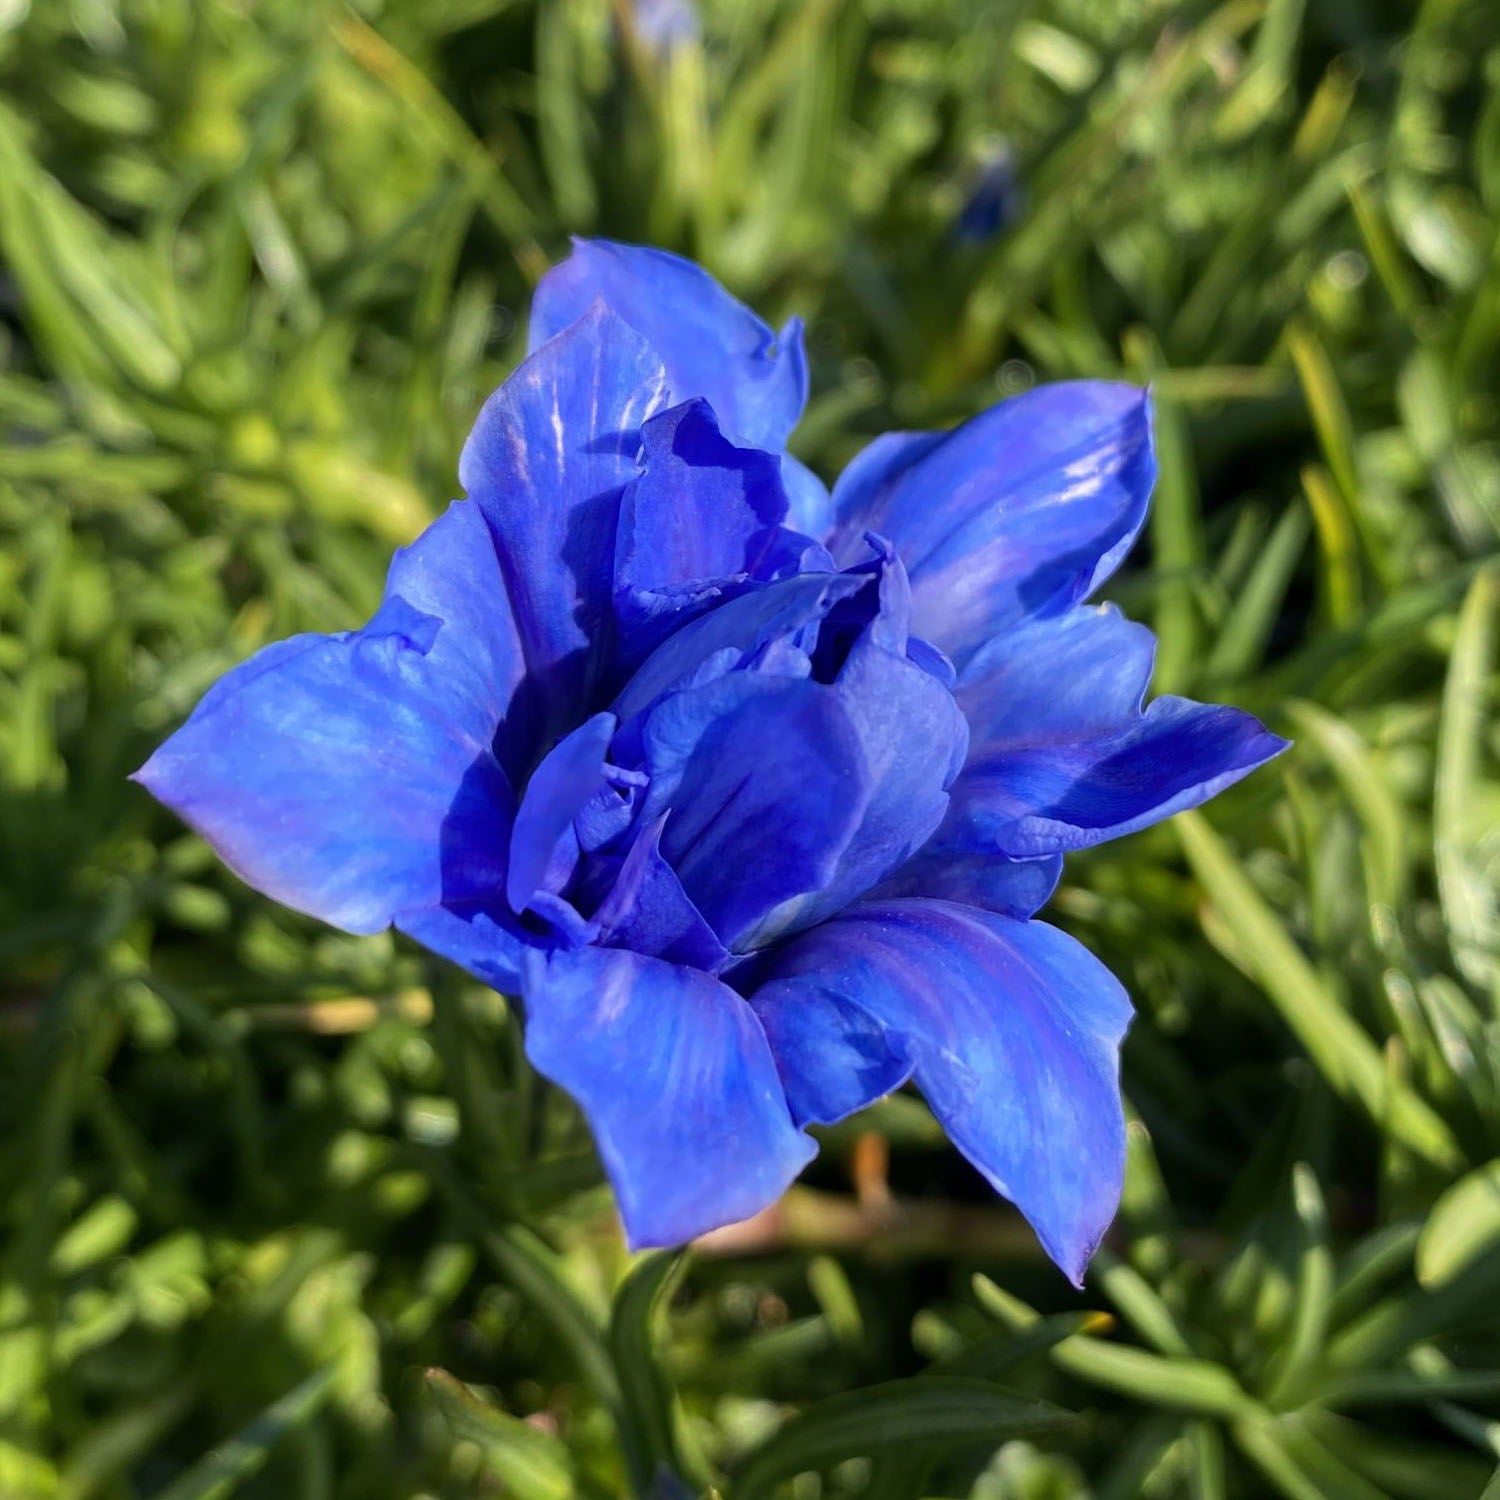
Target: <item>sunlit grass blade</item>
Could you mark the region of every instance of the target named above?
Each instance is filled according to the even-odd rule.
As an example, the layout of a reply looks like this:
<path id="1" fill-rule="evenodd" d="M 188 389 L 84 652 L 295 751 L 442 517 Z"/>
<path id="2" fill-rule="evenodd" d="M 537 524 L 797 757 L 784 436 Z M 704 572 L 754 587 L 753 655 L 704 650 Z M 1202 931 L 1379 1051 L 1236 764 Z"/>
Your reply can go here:
<path id="1" fill-rule="evenodd" d="M 156 1496 L 156 1500 L 225 1500 L 244 1481 L 263 1467 L 274 1448 L 296 1429 L 313 1418 L 330 1394 L 335 1374 L 333 1367 L 326 1367 L 313 1373 L 275 1402 L 227 1442 L 220 1445 Z"/>
<path id="2" fill-rule="evenodd" d="M 1200 814 L 1182 814 L 1175 823 L 1190 861 L 1220 916 L 1239 941 L 1236 952 L 1253 964 L 1253 974 L 1333 1088 L 1357 1101 L 1374 1123 L 1387 1127 L 1417 1155 L 1441 1170 L 1450 1171 L 1462 1160 L 1456 1141 L 1446 1123 L 1409 1088 L 1391 1093 L 1378 1048 L 1312 968 L 1233 857 L 1228 848 Z"/>

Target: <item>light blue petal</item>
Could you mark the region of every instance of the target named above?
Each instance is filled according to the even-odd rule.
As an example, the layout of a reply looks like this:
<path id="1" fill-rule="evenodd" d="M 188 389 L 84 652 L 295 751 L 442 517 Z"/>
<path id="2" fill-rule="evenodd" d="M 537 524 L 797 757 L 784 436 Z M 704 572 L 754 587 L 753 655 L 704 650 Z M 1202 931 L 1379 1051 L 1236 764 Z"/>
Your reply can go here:
<path id="1" fill-rule="evenodd" d="M 588 1119 L 617 1196 L 631 1247 L 678 1245 L 717 1227 L 748 1217 L 776 1200 L 816 1151 L 814 1145 L 794 1127 L 765 1036 L 746 1001 L 708 974 L 617 949 L 590 948 L 529 957 L 525 977 L 526 1047 L 533 1064 L 577 1100 Z"/>
<path id="2" fill-rule="evenodd" d="M 1283 751 L 1288 744 L 1243 711 L 1164 696 L 1140 711 L 1150 672 L 1153 642 L 1149 632 L 1108 608 L 1075 610 L 1055 619 L 1037 621 L 994 641 L 965 668 L 957 690 L 975 735 L 968 763 L 953 788 L 950 811 L 934 850 L 989 851 L 1024 860 L 1084 848 L 1133 832 L 1205 801 Z"/>
<path id="3" fill-rule="evenodd" d="M 738 444 L 780 452 L 800 417 L 807 398 L 807 373 L 800 320 L 792 319 L 779 335 L 695 264 L 669 252 L 599 240 L 575 240 L 571 256 L 543 277 L 532 303 L 530 341 L 533 349 L 562 332 L 599 301 L 641 334 L 661 358 L 674 404 L 699 396 L 710 402 L 728 436 Z"/>
<path id="4" fill-rule="evenodd" d="M 613 613 L 615 547 L 621 496 L 637 474 L 641 424 L 666 403 L 666 376 L 642 337 L 604 307 L 595 307 L 537 351 L 486 401 L 460 458 L 460 478 L 491 526 L 529 669 L 528 698 L 535 720 L 530 742 L 538 748 L 573 726 L 608 669 Z"/>
<path id="5" fill-rule="evenodd" d="M 831 546 L 838 561 L 856 559 L 866 531 L 889 537 L 909 569 L 913 591 L 913 631 L 964 664 L 988 639 L 1030 616 L 1058 612 L 1084 599 L 1123 559 L 1144 521 L 1155 473 L 1147 396 L 1137 388 L 1105 382 L 1074 382 L 1045 386 L 1004 402 L 948 433 L 891 434 L 877 440 L 856 458 L 834 488 L 836 523 Z"/>
<path id="6" fill-rule="evenodd" d="M 282 903 L 358 934 L 380 931 L 399 914 L 440 904 L 481 900 L 503 890 L 513 802 L 510 786 L 490 747 L 520 681 L 521 665 L 496 554 L 483 519 L 473 507 L 459 502 L 392 564 L 386 603 L 366 630 L 335 636 L 301 636 L 268 648 L 217 683 L 190 718 L 135 777 L 204 836 L 242 879 Z"/>
<path id="7" fill-rule="evenodd" d="M 834 521 L 833 499 L 827 487 L 807 466 L 790 454 L 783 454 L 781 474 L 789 503 L 788 526 L 810 538 L 825 537 Z"/>
<path id="8" fill-rule="evenodd" d="M 885 1028 L 886 1057 L 910 1061 L 915 1081 L 959 1150 L 1029 1219 L 1048 1253 L 1076 1284 L 1118 1207 L 1125 1159 L 1125 1128 L 1118 1079 L 1118 1048 L 1132 1016 L 1129 1001 L 1115 978 L 1080 944 L 1048 926 L 931 899 L 862 903 L 845 916 L 800 936 L 775 956 L 769 976 L 752 997 L 758 1012 L 777 1017 L 767 1025 L 790 1098 L 827 1103 L 837 1090 L 823 1075 L 843 1066 L 863 1087 L 846 1080 L 841 1105 L 851 1105 L 866 1088 L 885 1088 L 896 1069 L 881 1064 L 870 1022 Z M 784 1031 L 781 1022 L 801 1007 L 823 1011 L 822 1017 L 800 1016 Z"/>
<path id="9" fill-rule="evenodd" d="M 1113 605 L 1074 608 L 1063 614 L 1031 622 L 997 636 L 968 662 L 954 689 L 970 725 L 973 757 L 1010 744 L 1064 743 L 1111 731 L 1140 714 L 1151 676 L 1156 642 L 1150 630 L 1125 618 Z"/>

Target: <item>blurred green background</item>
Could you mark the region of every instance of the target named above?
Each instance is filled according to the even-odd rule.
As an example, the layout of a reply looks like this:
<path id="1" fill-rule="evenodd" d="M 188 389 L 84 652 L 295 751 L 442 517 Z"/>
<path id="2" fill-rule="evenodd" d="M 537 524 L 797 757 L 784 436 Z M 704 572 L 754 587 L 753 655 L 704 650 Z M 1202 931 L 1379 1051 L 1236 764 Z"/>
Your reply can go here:
<path id="1" fill-rule="evenodd" d="M 630 1494 L 1009 1500 L 1474 1500 L 1500 1483 L 1500 1005 L 1495 878 L 1500 861 L 1494 638 L 1500 599 L 1500 6 L 1493 0 L 989 0 L 359 0 L 0 0 L 0 1496 L 5 1500 L 543 1500 Z M 683 248 L 772 318 L 808 318 L 815 395 L 797 447 L 826 476 L 886 426 L 945 425 L 1041 378 L 1118 375 L 1155 385 L 1162 470 L 1149 537 L 1113 594 L 1161 634 L 1157 688 L 1242 704 L 1298 740 L 1294 752 L 1207 810 L 1072 861 L 1050 913 L 1120 973 L 1141 1009 L 1124 1055 L 1133 1151 L 1125 1207 L 1084 1293 L 1075 1295 L 909 1096 L 829 1133 L 822 1161 L 771 1218 L 684 1261 L 624 1256 L 588 1140 L 568 1102 L 528 1077 L 505 1004 L 399 941 L 342 937 L 252 896 L 125 777 L 219 673 L 273 637 L 359 623 L 377 601 L 386 559 L 456 492 L 456 454 L 481 400 L 519 358 L 529 289 L 577 231 Z"/>

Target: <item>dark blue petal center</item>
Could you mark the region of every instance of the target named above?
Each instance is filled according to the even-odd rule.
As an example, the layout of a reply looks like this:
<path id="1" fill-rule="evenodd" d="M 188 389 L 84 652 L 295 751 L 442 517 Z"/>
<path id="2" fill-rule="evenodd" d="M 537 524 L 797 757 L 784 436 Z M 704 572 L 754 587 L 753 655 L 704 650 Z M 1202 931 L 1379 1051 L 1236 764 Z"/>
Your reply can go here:
<path id="1" fill-rule="evenodd" d="M 534 771 L 521 799 L 510 852 L 508 896 L 515 914 L 559 943 L 595 942 L 719 972 L 741 957 L 835 914 L 902 865 L 936 831 L 948 808 L 947 788 L 963 764 L 969 738 L 940 653 L 908 636 L 909 590 L 900 561 L 881 539 L 871 538 L 875 557 L 840 573 L 800 573 L 769 582 L 748 581 L 743 592 L 689 618 L 650 654 L 611 706 L 557 743 Z"/>

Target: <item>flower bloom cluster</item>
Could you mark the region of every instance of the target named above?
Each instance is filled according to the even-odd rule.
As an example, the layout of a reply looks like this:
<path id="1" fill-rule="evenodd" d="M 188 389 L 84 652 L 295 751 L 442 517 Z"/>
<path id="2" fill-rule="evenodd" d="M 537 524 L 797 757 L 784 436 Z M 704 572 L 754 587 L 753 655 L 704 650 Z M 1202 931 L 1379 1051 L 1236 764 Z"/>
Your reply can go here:
<path id="1" fill-rule="evenodd" d="M 363 629 L 278 642 L 227 675 L 137 775 L 251 885 L 352 934 L 394 927 L 524 1003 L 529 1058 L 578 1101 L 591 1123 L 633 1245 L 671 1245 L 756 1212 L 780 1194 L 816 1151 L 805 1126 L 839 1120 L 912 1079 L 961 1151 L 1030 1221 L 1047 1251 L 1076 1282 L 1118 1205 L 1125 1156 L 1117 1053 L 1132 1012 L 1120 984 L 1082 945 L 1033 916 L 1055 888 L 1063 854 L 1129 833 L 1206 799 L 1285 747 L 1248 714 L 1164 696 L 1142 707 L 1154 656 L 1150 632 L 1087 598 L 1126 555 L 1145 518 L 1154 472 L 1147 396 L 1123 384 L 1084 382 L 1039 387 L 948 432 L 890 433 L 865 448 L 830 492 L 784 450 L 807 398 L 800 326 L 773 331 L 690 262 L 653 250 L 582 241 L 537 289 L 529 357 L 483 407 L 460 461 L 466 495 L 392 561 L 383 605 Z"/>

